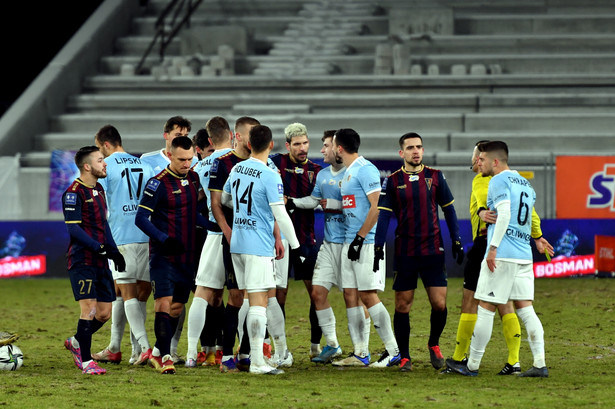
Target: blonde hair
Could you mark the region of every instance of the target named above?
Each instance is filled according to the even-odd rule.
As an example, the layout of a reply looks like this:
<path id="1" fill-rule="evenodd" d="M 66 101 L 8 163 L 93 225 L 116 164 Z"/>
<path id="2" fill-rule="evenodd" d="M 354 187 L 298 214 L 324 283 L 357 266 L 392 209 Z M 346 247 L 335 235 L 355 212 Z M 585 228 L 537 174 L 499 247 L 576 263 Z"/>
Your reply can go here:
<path id="1" fill-rule="evenodd" d="M 286 142 L 290 143 L 292 139 L 292 137 L 299 136 L 306 136 L 307 138 L 307 130 L 306 126 L 300 123 L 292 123 L 286 127 L 284 131 L 286 139 Z"/>

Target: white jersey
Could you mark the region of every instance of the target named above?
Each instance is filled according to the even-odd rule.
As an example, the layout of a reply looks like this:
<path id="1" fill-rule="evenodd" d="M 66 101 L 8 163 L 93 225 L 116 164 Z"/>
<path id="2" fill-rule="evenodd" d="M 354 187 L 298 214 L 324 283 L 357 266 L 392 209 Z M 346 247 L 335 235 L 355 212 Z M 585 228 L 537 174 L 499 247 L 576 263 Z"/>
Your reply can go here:
<path id="1" fill-rule="evenodd" d="M 235 165 L 232 169 L 224 186 L 224 191 L 231 194 L 233 202 L 233 222 L 230 249 L 231 253 L 245 254 L 268 257 L 275 257 L 274 247 L 275 243 L 273 232 L 275 219 L 271 208 L 272 204 L 283 204 L 283 188 L 281 176 L 260 160 L 254 158 L 250 158 Z"/>
<path id="2" fill-rule="evenodd" d="M 521 176 L 517 171 L 505 170 L 492 178 L 489 183 L 487 201 L 488 209 L 495 209 L 498 204 L 510 201 L 510 213 L 511 217 L 504 236 L 498 248 L 496 258 L 501 259 L 521 260 L 532 261 L 532 253 L 530 243 L 532 210 L 536 200 L 536 194 L 528 180 Z M 488 226 L 488 243 L 490 243 L 495 229 L 495 224 Z"/>
<path id="3" fill-rule="evenodd" d="M 351 243 L 362 226 L 370 209 L 371 205 L 368 199 L 368 195 L 374 192 L 380 192 L 381 188 L 380 181 L 380 171 L 370 162 L 360 155 L 347 169 L 341 182 L 340 191 L 342 198 L 343 213 L 345 217 L 345 243 Z M 366 244 L 374 243 L 374 239 L 376 228 L 376 223 L 364 239 Z"/>
<path id="4" fill-rule="evenodd" d="M 146 183 L 154 174 L 150 166 L 139 158 L 125 152 L 116 152 L 104 159 L 107 165 L 107 177 L 98 180 L 105 190 L 109 215 L 108 220 L 114 240 L 118 246 L 133 243 L 149 243 L 149 237 L 135 225 L 135 218 L 140 200 Z"/>
<path id="5" fill-rule="evenodd" d="M 154 175 L 156 175 L 166 168 L 170 163 L 170 159 L 165 155 L 164 148 L 162 149 L 142 154 L 141 157 L 142 161 L 148 163 L 154 171 Z M 192 162 L 192 167 L 199 161 L 197 155 L 194 155 Z"/>

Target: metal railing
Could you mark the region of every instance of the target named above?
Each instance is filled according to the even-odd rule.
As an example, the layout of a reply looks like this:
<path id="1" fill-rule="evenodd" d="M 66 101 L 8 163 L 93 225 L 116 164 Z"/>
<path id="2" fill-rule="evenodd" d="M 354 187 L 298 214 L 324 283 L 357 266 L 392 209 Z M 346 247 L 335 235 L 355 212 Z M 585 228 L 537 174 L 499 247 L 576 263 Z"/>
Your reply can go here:
<path id="1" fill-rule="evenodd" d="M 156 21 L 155 26 L 156 32 L 152 40 L 143 55 L 135 70 L 136 74 L 141 74 L 142 69 L 147 57 L 155 46 L 159 41 L 159 51 L 160 61 L 164 61 L 165 50 L 183 26 L 190 27 L 190 19 L 193 13 L 203 0 L 172 0 L 162 12 Z"/>

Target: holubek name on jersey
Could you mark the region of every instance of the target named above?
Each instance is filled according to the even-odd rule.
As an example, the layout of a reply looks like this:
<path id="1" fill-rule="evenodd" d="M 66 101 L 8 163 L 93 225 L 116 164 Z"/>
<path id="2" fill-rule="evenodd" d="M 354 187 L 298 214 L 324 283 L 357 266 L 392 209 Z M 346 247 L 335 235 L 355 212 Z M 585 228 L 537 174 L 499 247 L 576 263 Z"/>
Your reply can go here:
<path id="1" fill-rule="evenodd" d="M 254 169 L 255 168 L 245 168 L 241 165 L 237 165 L 235 169 L 235 172 L 249 176 L 257 178 L 261 178 L 262 171 Z"/>

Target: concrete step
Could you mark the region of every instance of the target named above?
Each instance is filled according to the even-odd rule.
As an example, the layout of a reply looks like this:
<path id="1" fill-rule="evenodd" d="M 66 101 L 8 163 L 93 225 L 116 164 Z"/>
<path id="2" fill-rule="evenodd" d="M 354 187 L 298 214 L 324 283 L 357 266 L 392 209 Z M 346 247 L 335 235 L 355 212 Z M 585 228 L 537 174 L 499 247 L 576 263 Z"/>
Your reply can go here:
<path id="1" fill-rule="evenodd" d="M 215 1 L 202 1 L 195 12 L 196 15 L 205 14 L 213 14 L 231 16 L 238 14 L 259 14 L 265 12 L 269 15 L 287 15 L 297 13 L 303 8 L 304 0 L 234 0 L 221 2 Z M 169 4 L 169 0 L 148 0 L 147 14 L 158 16 Z"/>
<path id="2" fill-rule="evenodd" d="M 594 132 L 605 132 L 615 130 L 615 112 L 610 112 L 606 113 L 488 113 L 469 114 L 465 115 L 465 126 L 464 131 L 469 132 L 500 132 L 506 130 L 510 130 L 520 132 L 535 132 L 558 131 L 566 132 L 575 131 L 585 131 L 589 128 Z"/>
<path id="3" fill-rule="evenodd" d="M 427 67 L 433 64 L 438 65 L 440 75 L 450 75 L 453 65 L 464 65 L 468 74 L 472 65 L 481 64 L 488 68 L 492 64 L 500 65 L 503 74 L 593 74 L 598 73 L 613 74 L 615 70 L 615 53 L 566 53 L 562 54 L 449 54 L 420 56 L 416 55 L 411 56 L 411 64 L 421 64 L 423 74 L 427 74 Z M 298 59 L 292 56 L 268 56 L 252 55 L 235 57 L 235 72 L 239 74 L 248 75 L 252 73 L 258 68 L 266 68 L 279 69 L 282 76 L 290 68 L 303 68 L 312 64 L 328 64 L 336 67 L 342 75 L 367 75 L 374 72 L 374 55 L 356 55 L 315 55 Z M 102 57 L 100 66 L 103 74 L 119 74 L 123 64 L 130 64 L 136 67 L 142 57 L 135 56 L 115 56 Z M 156 56 L 151 56 L 147 58 L 144 66 L 149 69 L 160 64 L 160 59 Z M 168 55 L 169 60 L 177 56 Z"/>
<path id="4" fill-rule="evenodd" d="M 455 34 L 506 34 L 517 33 L 534 34 L 595 33 L 615 33 L 615 12 L 598 14 L 585 14 L 581 13 L 575 14 L 570 13 L 562 14 L 548 14 L 504 15 L 500 14 L 463 16 L 455 18 Z"/>
<path id="5" fill-rule="evenodd" d="M 401 115 L 397 113 L 366 113 L 356 114 L 348 113 L 343 116 L 335 114 L 297 114 L 262 115 L 258 118 L 261 123 L 275 129 L 282 129 L 287 125 L 293 122 L 300 122 L 306 125 L 308 129 L 313 129 L 320 133 L 326 129 L 337 129 L 345 127 L 352 127 L 360 133 L 379 132 L 383 130 L 392 133 L 401 135 L 409 130 L 420 132 L 434 131 L 462 131 L 462 115 L 458 113 L 431 114 L 427 113 Z M 135 115 L 127 114 L 63 114 L 52 118 L 50 124 L 51 132 L 77 134 L 82 132 L 86 135 L 91 135 L 103 125 L 110 123 L 117 127 L 121 134 L 148 134 L 157 135 L 164 121 L 170 117 L 179 113 L 168 111 L 165 115 L 160 113 Z M 215 115 L 222 115 L 231 123 L 235 121 L 236 117 L 232 112 L 202 112 L 200 114 L 190 115 L 180 112 L 191 120 L 195 130 L 204 125 L 208 119 Z"/>

